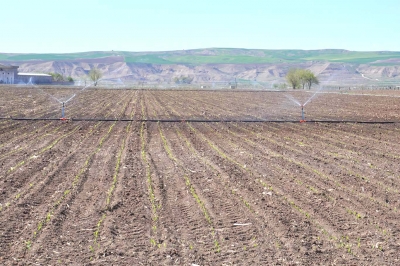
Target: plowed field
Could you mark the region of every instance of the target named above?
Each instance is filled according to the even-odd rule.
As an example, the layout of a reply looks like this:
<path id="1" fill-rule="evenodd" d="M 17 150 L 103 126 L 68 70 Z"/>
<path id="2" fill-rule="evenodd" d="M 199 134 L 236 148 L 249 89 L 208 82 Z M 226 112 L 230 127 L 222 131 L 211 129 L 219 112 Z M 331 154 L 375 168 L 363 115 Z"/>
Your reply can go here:
<path id="1" fill-rule="evenodd" d="M 26 121 L 5 119 L 0 121 L 0 264 L 9 265 L 246 265 L 400 265 L 400 250 L 400 123 L 355 123 L 193 122 L 189 119 L 239 119 L 300 120 L 300 109 L 290 98 L 303 102 L 310 97 L 311 93 L 119 90 L 87 90 L 79 93 L 66 107 L 66 116 L 74 118 L 125 118 L 133 121 L 56 121 L 48 120 Z M 368 91 L 369 95 L 334 93 L 317 94 L 305 108 L 307 120 L 400 122 L 400 92 Z M 57 118 L 61 115 L 59 99 L 66 98 L 78 91 L 62 89 L 4 88 L 0 89 L 0 117 Z M 146 119 L 178 119 L 182 122 L 145 122 Z"/>

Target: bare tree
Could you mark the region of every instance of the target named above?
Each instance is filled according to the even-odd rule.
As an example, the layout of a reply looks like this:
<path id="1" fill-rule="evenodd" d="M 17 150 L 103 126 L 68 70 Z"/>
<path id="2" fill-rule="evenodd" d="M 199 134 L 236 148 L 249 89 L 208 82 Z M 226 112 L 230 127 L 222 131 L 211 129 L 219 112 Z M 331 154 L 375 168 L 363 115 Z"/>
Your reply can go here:
<path id="1" fill-rule="evenodd" d="M 296 70 L 296 71 L 299 81 L 299 83 L 301 84 L 303 91 L 305 87 L 305 86 L 307 83 L 307 78 L 309 70 L 299 69 Z"/>
<path id="2" fill-rule="evenodd" d="M 86 75 L 84 75 L 80 77 L 81 81 L 83 81 L 85 87 L 86 87 L 88 79 L 88 76 Z"/>
<path id="3" fill-rule="evenodd" d="M 300 84 L 300 81 L 298 73 L 298 69 L 293 69 L 295 68 L 291 69 L 290 69 L 286 76 L 286 79 L 290 86 L 294 89 L 298 88 Z"/>
<path id="4" fill-rule="evenodd" d="M 97 86 L 98 81 L 100 80 L 102 76 L 103 76 L 101 71 L 99 69 L 95 68 L 94 68 L 90 70 L 89 74 L 89 78 L 94 82 L 94 86 Z"/>
<path id="5" fill-rule="evenodd" d="M 306 80 L 306 84 L 309 90 L 311 89 L 312 84 L 314 84 L 318 85 L 319 83 L 319 81 L 317 77 L 315 77 L 315 75 L 309 70 L 305 70 L 304 77 L 305 82 Z"/>
<path id="6" fill-rule="evenodd" d="M 307 84 L 308 89 L 310 89 L 313 84 L 319 84 L 319 81 L 311 71 L 307 69 L 290 69 L 286 76 L 287 82 L 291 85 L 293 89 L 299 88 L 300 86 L 304 89 Z"/>
<path id="7" fill-rule="evenodd" d="M 192 82 L 194 78 L 193 77 L 185 76 L 179 76 L 181 77 L 176 77 L 173 79 L 176 84 L 191 84 L 191 82 Z"/>

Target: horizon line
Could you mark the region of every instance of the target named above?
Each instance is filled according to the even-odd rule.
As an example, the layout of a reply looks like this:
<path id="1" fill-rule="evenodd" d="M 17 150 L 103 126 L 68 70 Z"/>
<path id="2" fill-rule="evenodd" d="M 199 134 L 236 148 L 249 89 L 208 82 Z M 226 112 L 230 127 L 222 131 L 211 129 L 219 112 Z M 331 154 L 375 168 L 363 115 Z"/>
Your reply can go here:
<path id="1" fill-rule="evenodd" d="M 1 52 L 0 50 L 0 54 L 79 54 L 83 53 L 102 52 L 117 52 L 140 53 L 151 53 L 168 52 L 189 51 L 214 49 L 218 49 L 245 50 L 250 50 L 273 51 L 327 51 L 331 50 L 336 51 L 359 52 L 400 52 L 400 51 L 388 50 L 350 50 L 342 48 L 331 48 L 309 49 L 300 49 L 296 48 L 284 49 L 280 49 L 272 48 L 274 49 L 254 48 L 249 48 L 227 47 L 209 47 L 207 48 L 194 48 L 186 49 L 164 50 L 155 50 L 139 51 L 117 50 L 93 50 L 73 52 Z M 120 55 L 115 55 L 118 56 Z"/>

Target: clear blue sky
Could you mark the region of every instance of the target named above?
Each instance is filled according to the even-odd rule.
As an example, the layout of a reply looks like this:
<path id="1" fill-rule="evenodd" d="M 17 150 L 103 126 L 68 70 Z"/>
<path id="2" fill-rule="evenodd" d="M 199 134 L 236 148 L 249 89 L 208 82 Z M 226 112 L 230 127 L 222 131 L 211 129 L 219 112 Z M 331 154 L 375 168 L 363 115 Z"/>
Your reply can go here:
<path id="1" fill-rule="evenodd" d="M 12 0 L 1 4 L 2 33 L 0 38 L 0 52 L 15 53 L 57 53 L 116 50 L 123 51 L 158 51 L 218 47 L 273 49 L 316 49 L 337 48 L 361 51 L 374 51 L 381 50 L 400 51 L 400 0 L 245 0 L 230 1 L 208 0 L 197 1 L 183 0 L 67 0 Z"/>

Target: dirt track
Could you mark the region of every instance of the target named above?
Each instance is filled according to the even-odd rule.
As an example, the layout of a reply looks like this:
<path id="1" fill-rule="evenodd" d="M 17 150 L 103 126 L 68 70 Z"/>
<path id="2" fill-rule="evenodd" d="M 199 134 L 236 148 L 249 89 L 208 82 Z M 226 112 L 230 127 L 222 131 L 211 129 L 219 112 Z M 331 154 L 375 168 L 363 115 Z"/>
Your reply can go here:
<path id="1" fill-rule="evenodd" d="M 344 264 L 399 265 L 400 236 L 399 225 L 400 124 L 256 123 L 193 123 L 99 122 L 27 121 L 0 120 L 0 264 L 9 265 L 44 264 L 149 265 L 244 265 Z M 117 90 L 90 90 L 81 94 L 66 108 L 69 117 L 103 117 L 144 119 L 195 118 L 248 118 L 299 119 L 298 107 L 282 94 L 259 92 L 192 92 Z M 344 95 L 340 94 L 318 95 L 306 108 L 307 116 L 313 119 L 379 121 L 400 121 L 400 98 Z M 39 117 L 58 117 L 60 105 L 55 101 L 49 101 L 48 95 L 24 89 L 2 89 L 0 116 Z M 74 92 L 63 90 L 47 90 L 49 94 L 60 97 Z M 300 102 L 311 96 L 303 93 L 291 93 Z"/>

